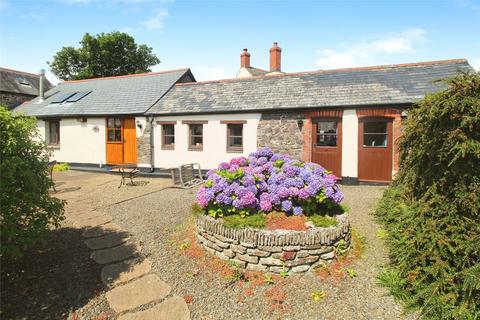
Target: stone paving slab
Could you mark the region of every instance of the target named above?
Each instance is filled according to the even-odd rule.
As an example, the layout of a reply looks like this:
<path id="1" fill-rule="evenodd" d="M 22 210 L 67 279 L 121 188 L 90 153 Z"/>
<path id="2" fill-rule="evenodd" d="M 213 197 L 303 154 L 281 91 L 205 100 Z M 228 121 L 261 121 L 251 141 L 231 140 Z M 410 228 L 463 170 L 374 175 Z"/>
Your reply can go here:
<path id="1" fill-rule="evenodd" d="M 147 259 L 141 262 L 127 261 L 122 262 L 105 266 L 102 270 L 101 275 L 102 282 L 106 285 L 116 286 L 119 284 L 126 282 L 144 275 L 151 271 L 151 262 Z"/>
<path id="2" fill-rule="evenodd" d="M 122 229 L 118 225 L 112 222 L 98 226 L 92 227 L 87 228 L 83 233 L 82 236 L 86 238 L 100 237 L 101 236 L 114 232 L 120 231 Z"/>
<path id="3" fill-rule="evenodd" d="M 110 222 L 112 221 L 112 217 L 111 216 L 103 215 L 99 215 L 91 218 L 86 219 L 78 218 L 79 217 L 74 218 L 74 222 L 77 226 L 82 227 L 92 227 L 105 224 Z"/>
<path id="4" fill-rule="evenodd" d="M 190 320 L 190 313 L 186 303 L 180 296 L 174 296 L 169 298 L 163 302 L 147 310 L 133 313 L 128 313 L 123 315 L 118 318 L 118 320 L 184 320 Z"/>
<path id="5" fill-rule="evenodd" d="M 106 293 L 107 300 L 111 308 L 117 312 L 121 312 L 139 307 L 140 306 L 151 302 L 157 300 L 163 299 L 170 293 L 171 289 L 169 285 L 163 281 L 159 279 L 159 277 L 153 274 L 150 274 L 124 285 L 116 287 Z"/>
<path id="6" fill-rule="evenodd" d="M 124 260 L 135 256 L 140 254 L 141 248 L 137 245 L 133 243 L 129 243 L 127 242 L 120 246 L 111 248 L 94 251 L 91 255 L 91 258 L 99 264 L 107 264 Z"/>
<path id="7" fill-rule="evenodd" d="M 129 234 L 125 232 L 120 231 L 118 232 L 114 232 L 100 237 L 87 239 L 84 242 L 89 249 L 95 250 L 114 247 L 120 245 L 125 242 L 129 239 Z"/>

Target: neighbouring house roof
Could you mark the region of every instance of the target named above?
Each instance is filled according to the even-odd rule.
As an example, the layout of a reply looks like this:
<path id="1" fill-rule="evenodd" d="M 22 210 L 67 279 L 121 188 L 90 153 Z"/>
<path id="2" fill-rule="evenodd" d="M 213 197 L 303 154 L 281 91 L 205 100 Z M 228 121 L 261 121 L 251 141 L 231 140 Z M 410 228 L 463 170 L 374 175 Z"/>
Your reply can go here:
<path id="1" fill-rule="evenodd" d="M 9 93 L 27 95 L 34 97 L 39 95 L 39 75 L 16 70 L 9 69 L 0 67 L 0 91 Z M 52 87 L 51 83 L 46 79 L 44 77 L 44 90 L 48 90 Z"/>
<path id="2" fill-rule="evenodd" d="M 44 101 L 38 98 L 23 104 L 14 109 L 15 112 L 24 112 L 30 115 L 40 117 L 56 117 L 108 115 L 142 114 L 156 102 L 177 82 L 196 81 L 189 69 L 175 70 L 122 76 L 98 78 L 63 82 L 46 92 Z M 54 103 L 71 93 L 78 93 L 77 98 L 81 97 L 78 101 L 72 102 Z"/>
<path id="3" fill-rule="evenodd" d="M 354 68 L 263 76 L 248 78 L 239 78 L 226 80 L 177 84 L 146 113 L 155 114 L 217 113 L 221 112 L 299 109 L 327 107 L 370 106 L 374 105 L 411 104 L 421 99 L 428 93 L 437 91 L 445 87 L 444 83 L 435 82 L 435 80 L 452 76 L 461 71 L 469 71 L 473 70 L 466 60 L 462 59 L 359 68 Z"/>

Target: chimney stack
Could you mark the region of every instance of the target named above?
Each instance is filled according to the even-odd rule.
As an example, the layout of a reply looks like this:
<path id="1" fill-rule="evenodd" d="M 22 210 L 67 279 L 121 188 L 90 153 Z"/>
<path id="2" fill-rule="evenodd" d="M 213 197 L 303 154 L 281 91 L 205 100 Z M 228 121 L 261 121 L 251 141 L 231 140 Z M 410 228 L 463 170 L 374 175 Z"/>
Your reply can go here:
<path id="1" fill-rule="evenodd" d="M 270 50 L 270 72 L 281 72 L 281 53 L 282 49 L 279 47 L 277 42 L 273 42 L 273 46 Z"/>
<path id="2" fill-rule="evenodd" d="M 39 76 L 39 94 L 40 100 L 44 100 L 44 85 L 45 71 L 44 69 L 40 69 Z"/>
<path id="3" fill-rule="evenodd" d="M 242 53 L 241 56 L 241 68 L 250 68 L 250 53 L 249 53 L 247 48 L 245 48 Z"/>

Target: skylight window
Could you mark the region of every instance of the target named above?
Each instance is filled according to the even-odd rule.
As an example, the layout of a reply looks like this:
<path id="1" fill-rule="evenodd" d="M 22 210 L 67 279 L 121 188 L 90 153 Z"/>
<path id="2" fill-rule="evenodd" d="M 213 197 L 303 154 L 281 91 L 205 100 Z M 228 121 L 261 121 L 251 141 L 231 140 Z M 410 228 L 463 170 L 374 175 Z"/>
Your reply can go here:
<path id="1" fill-rule="evenodd" d="M 31 87 L 32 86 L 30 82 L 30 81 L 23 77 L 17 77 L 17 79 L 16 79 L 18 83 L 22 85 Z"/>
<path id="2" fill-rule="evenodd" d="M 66 102 L 74 102 L 78 101 L 86 96 L 92 92 L 93 91 L 86 91 L 84 92 L 78 92 L 76 93 L 72 96 L 67 99 Z"/>
<path id="3" fill-rule="evenodd" d="M 76 92 L 68 92 L 70 93 L 65 93 L 60 95 L 50 102 L 52 103 L 61 103 L 65 101 L 69 98 L 76 94 Z"/>

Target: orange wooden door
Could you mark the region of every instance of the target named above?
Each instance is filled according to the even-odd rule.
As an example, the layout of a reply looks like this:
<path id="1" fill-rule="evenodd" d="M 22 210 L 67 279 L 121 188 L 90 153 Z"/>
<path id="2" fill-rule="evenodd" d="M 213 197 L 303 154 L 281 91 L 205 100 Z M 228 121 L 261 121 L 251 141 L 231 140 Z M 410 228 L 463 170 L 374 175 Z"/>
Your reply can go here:
<path id="1" fill-rule="evenodd" d="M 122 118 L 106 118 L 106 160 L 107 164 L 123 164 L 123 133 Z"/>
<path id="2" fill-rule="evenodd" d="M 378 118 L 372 118 L 370 119 L 361 119 L 359 123 L 359 132 L 358 175 L 359 180 L 375 182 L 388 182 L 392 180 L 393 150 L 392 145 L 393 141 L 392 137 L 393 131 L 392 121 L 390 119 Z"/>
<path id="3" fill-rule="evenodd" d="M 111 118 L 107 118 L 106 133 L 106 160 L 107 164 L 115 165 L 128 163 L 133 164 L 137 163 L 136 139 L 135 118 L 119 118 L 113 117 Z"/>
<path id="4" fill-rule="evenodd" d="M 123 155 L 124 163 L 133 164 L 137 164 L 137 159 L 136 136 L 136 127 L 135 118 L 124 118 L 123 121 Z"/>
<path id="5" fill-rule="evenodd" d="M 340 118 L 321 118 L 312 121 L 312 161 L 319 164 L 326 169 L 333 172 L 337 177 L 341 178 L 342 136 L 342 123 Z"/>

